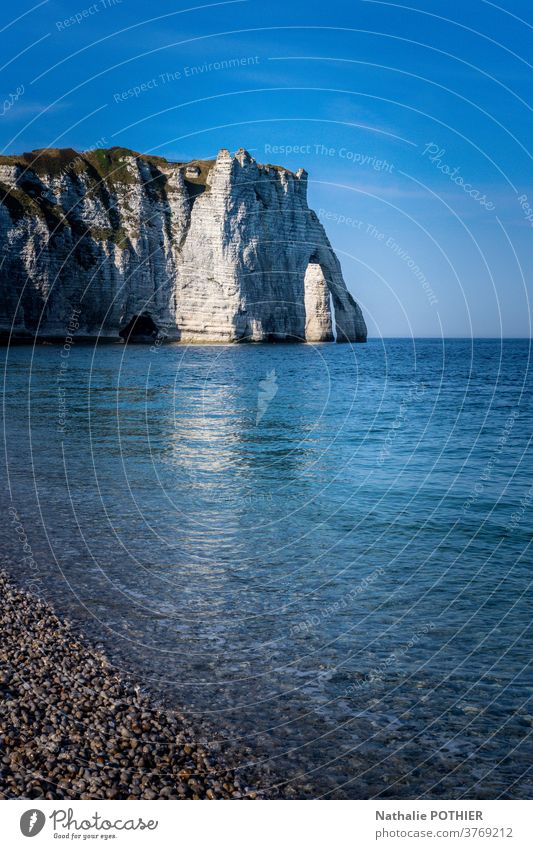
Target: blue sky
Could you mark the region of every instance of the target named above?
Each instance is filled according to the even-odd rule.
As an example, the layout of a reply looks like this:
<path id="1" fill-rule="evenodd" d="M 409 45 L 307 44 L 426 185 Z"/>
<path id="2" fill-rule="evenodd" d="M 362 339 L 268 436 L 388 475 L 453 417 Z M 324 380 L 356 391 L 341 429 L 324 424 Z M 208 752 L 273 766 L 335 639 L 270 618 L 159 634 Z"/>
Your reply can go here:
<path id="1" fill-rule="evenodd" d="M 473 1 L 461 4 L 418 0 L 418 7 L 395 3 L 334 0 L 328 4 L 250 0 L 216 3 L 122 0 L 24 2 L 4 6 L 0 20 L 2 63 L 1 147 L 6 154 L 48 146 L 92 147 L 120 145 L 181 160 L 213 157 L 220 147 L 245 147 L 258 159 L 309 171 L 309 202 L 321 217 L 340 258 L 348 285 L 362 306 L 372 336 L 530 336 L 533 221 L 533 165 L 530 152 L 533 15 L 527 0 Z"/>

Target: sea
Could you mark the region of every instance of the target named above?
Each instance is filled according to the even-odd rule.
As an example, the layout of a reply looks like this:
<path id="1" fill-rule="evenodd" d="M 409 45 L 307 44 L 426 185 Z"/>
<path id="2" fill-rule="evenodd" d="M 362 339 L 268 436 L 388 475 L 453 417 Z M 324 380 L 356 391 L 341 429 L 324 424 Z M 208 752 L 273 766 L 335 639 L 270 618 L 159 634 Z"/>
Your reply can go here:
<path id="1" fill-rule="evenodd" d="M 532 798 L 531 543 L 533 536 L 532 377 L 530 340 L 494 339 L 371 339 L 363 345 L 89 345 L 73 338 L 65 343 L 3 347 L 2 497 L 0 502 L 2 567 L 23 584 L 48 599 L 147 692 L 192 718 L 209 724 L 213 747 L 242 747 L 248 767 L 266 768 L 283 793 L 303 798 Z"/>

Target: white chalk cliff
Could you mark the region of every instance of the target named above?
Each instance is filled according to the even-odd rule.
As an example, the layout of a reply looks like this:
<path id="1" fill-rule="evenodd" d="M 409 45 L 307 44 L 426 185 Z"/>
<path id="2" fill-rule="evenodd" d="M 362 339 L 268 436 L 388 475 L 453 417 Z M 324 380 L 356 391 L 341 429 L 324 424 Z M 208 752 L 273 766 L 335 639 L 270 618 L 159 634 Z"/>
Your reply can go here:
<path id="1" fill-rule="evenodd" d="M 345 286 L 340 264 L 315 213 L 307 206 L 307 174 L 302 169 L 295 174 L 278 166 L 260 165 L 245 151 L 220 151 L 216 160 L 174 164 L 160 157 L 140 155 L 120 147 L 80 154 L 71 149 L 34 151 L 20 156 L 0 156 L 0 236 L 2 247 L 0 274 L 0 332 L 3 338 L 63 338 L 74 313 L 79 337 L 147 341 L 155 338 L 193 342 L 333 341 L 335 328 L 337 341 L 366 341 L 366 326 L 360 309 Z"/>

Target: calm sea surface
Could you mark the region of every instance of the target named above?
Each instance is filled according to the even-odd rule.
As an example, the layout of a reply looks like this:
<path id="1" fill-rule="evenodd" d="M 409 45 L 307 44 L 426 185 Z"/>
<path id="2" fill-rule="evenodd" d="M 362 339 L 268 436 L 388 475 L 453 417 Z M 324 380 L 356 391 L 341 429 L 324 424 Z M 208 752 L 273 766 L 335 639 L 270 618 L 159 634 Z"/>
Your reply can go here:
<path id="1" fill-rule="evenodd" d="M 533 527 L 532 390 L 529 341 L 390 340 L 360 345 L 143 347 L 60 345 L 4 349 L 3 495 L 0 540 L 4 567 L 41 592 L 104 645 L 114 660 L 170 703 L 210 722 L 219 741 L 243 742 L 302 794 L 336 797 L 531 797 L 532 732 L 530 549 Z M 26 561 L 8 507 L 17 510 L 34 560 Z"/>

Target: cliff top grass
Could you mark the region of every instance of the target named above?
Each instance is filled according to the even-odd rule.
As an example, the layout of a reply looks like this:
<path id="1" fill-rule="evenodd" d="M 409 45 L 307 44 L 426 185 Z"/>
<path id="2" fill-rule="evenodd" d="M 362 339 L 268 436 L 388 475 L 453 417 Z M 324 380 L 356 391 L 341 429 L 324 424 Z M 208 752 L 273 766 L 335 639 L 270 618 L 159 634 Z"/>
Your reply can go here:
<path id="1" fill-rule="evenodd" d="M 80 153 L 72 148 L 42 148 L 20 154 L 0 156 L 0 166 L 19 166 L 21 170 L 20 184 L 15 188 L 0 184 L 0 199 L 9 209 L 11 214 L 17 219 L 25 215 L 45 215 L 45 217 L 62 218 L 54 204 L 47 200 L 35 184 L 36 177 L 86 174 L 92 184 L 88 192 L 99 192 L 101 188 L 123 185 L 133 185 L 136 181 L 136 172 L 129 167 L 132 160 L 139 160 L 155 168 L 157 172 L 149 184 L 152 190 L 164 190 L 165 174 L 170 167 L 179 168 L 183 175 L 189 195 L 193 200 L 206 189 L 208 176 L 215 163 L 216 159 L 197 159 L 184 162 L 174 162 L 161 156 L 141 154 L 127 148 L 117 146 L 109 148 L 98 148 Z M 272 169 L 279 172 L 293 173 L 279 165 L 258 165 L 263 169 Z"/>
<path id="2" fill-rule="evenodd" d="M 208 174 L 216 160 L 193 160 L 185 162 L 173 162 L 161 156 L 140 153 L 126 148 L 116 146 L 109 148 L 98 148 L 80 152 L 70 148 L 44 148 L 13 155 L 0 155 L 0 165 L 15 166 L 32 170 L 38 175 L 57 175 L 70 170 L 79 173 L 89 164 L 96 170 L 102 179 L 122 180 L 132 182 L 126 167 L 126 160 L 137 159 L 163 169 L 172 165 L 182 168 L 197 166 L 201 173 L 195 181 L 205 183 Z"/>
<path id="3" fill-rule="evenodd" d="M 109 148 L 97 148 L 85 151 L 77 151 L 72 148 L 41 148 L 20 154 L 8 155 L 0 155 L 0 165 L 19 165 L 32 168 L 35 172 L 51 173 L 62 170 L 67 167 L 75 160 L 95 160 L 105 167 L 113 164 L 117 165 L 126 157 L 140 158 L 155 164 L 167 164 L 168 160 L 163 157 L 145 154 L 141 154 L 126 148 L 116 146 Z"/>
<path id="4" fill-rule="evenodd" d="M 206 185 L 208 175 L 217 160 L 193 160 L 185 163 L 175 163 L 185 172 L 189 169 L 197 167 L 200 171 L 198 177 L 186 176 L 185 178 L 187 182 L 189 182 L 200 185 Z"/>
<path id="5" fill-rule="evenodd" d="M 85 151 L 77 151 L 72 148 L 41 148 L 20 154 L 0 155 L 0 166 L 4 165 L 19 166 L 33 171 L 38 175 L 48 175 L 57 176 L 71 170 L 75 173 L 79 173 L 86 169 L 88 165 L 92 166 L 102 179 L 130 183 L 132 179 L 126 167 L 126 159 L 138 159 L 162 169 L 173 165 L 183 169 L 197 166 L 200 170 L 199 177 L 187 177 L 190 181 L 205 185 L 209 173 L 216 161 L 215 159 L 196 159 L 183 162 L 170 160 L 164 157 L 150 154 L 142 154 L 127 148 L 115 146 L 110 148 L 97 148 Z M 259 168 L 291 173 L 289 169 L 279 165 L 257 163 Z"/>
<path id="6" fill-rule="evenodd" d="M 262 169 L 271 169 L 280 172 L 285 172 L 289 174 L 295 173 L 291 171 L 283 166 L 267 163 L 263 164 L 257 163 L 258 167 Z"/>

